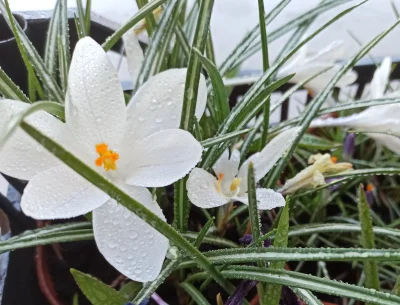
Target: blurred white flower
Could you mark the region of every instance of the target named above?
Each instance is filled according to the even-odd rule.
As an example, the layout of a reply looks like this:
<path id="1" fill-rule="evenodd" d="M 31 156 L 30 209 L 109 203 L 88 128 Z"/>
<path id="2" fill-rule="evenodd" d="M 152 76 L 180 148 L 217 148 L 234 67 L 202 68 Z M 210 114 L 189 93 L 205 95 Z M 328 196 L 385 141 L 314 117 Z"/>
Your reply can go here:
<path id="1" fill-rule="evenodd" d="M 347 171 L 352 169 L 352 164 L 344 162 L 336 163 L 337 159 L 335 157 L 331 157 L 330 154 L 318 154 L 310 156 L 308 163 L 312 165 L 307 167 L 300 172 L 294 177 L 286 181 L 284 185 L 279 191 L 284 194 L 288 194 L 293 193 L 300 189 L 309 188 L 313 188 L 325 184 L 324 174 L 333 174 L 342 172 Z"/>
<path id="2" fill-rule="evenodd" d="M 220 206 L 232 201 L 239 201 L 248 204 L 247 183 L 248 168 L 249 162 L 253 163 L 255 171 L 255 177 L 257 182 L 265 176 L 286 151 L 295 138 L 299 131 L 299 127 L 295 127 L 283 132 L 273 139 L 260 153 L 256 153 L 243 163 L 239 170 L 240 154 L 238 150 L 234 150 L 229 159 L 229 152 L 225 151 L 221 157 L 216 163 L 213 168 L 215 176 L 200 168 L 193 169 L 189 176 L 187 183 L 188 196 L 191 202 L 197 206 L 204 208 L 212 208 Z M 281 194 L 269 189 L 261 188 L 257 188 L 256 193 L 258 204 L 258 208 L 262 210 L 270 209 L 285 205 L 285 201 Z"/>
<path id="3" fill-rule="evenodd" d="M 389 104 L 370 107 L 362 112 L 345 117 L 336 118 L 316 119 L 311 123 L 310 127 L 347 127 L 366 134 L 377 142 L 385 146 L 394 152 L 400 154 L 400 104 Z M 388 85 L 391 66 L 391 60 L 388 56 L 383 61 L 379 68 L 376 69 L 374 76 L 371 82 L 368 98 L 373 99 L 385 97 L 393 97 L 400 96 L 400 91 L 394 92 L 386 93 L 386 89 Z"/>
<path id="4" fill-rule="evenodd" d="M 292 83 L 299 83 L 304 81 L 330 67 L 330 69 L 308 82 L 305 86 L 307 89 L 311 90 L 313 94 L 317 93 L 324 89 L 334 76 L 343 66 L 337 63 L 337 61 L 343 58 L 343 41 L 333 41 L 331 44 L 324 48 L 319 52 L 315 54 L 308 54 L 306 46 L 302 47 L 294 58 L 280 69 L 278 72 L 278 77 L 282 77 L 294 73 L 296 73 L 290 81 Z M 350 85 L 357 79 L 357 73 L 354 71 L 349 71 L 339 80 L 336 86 L 340 88 Z"/>
<path id="5" fill-rule="evenodd" d="M 201 158 L 202 147 L 190 133 L 179 128 L 187 69 L 175 69 L 166 71 L 151 78 L 140 88 L 127 107 L 117 74 L 100 45 L 90 38 L 82 38 L 76 46 L 69 71 L 69 83 L 65 107 L 66 120 L 65 124 L 46 112 L 36 112 L 25 120 L 62 145 L 87 164 L 106 177 L 131 196 L 165 221 L 164 215 L 146 187 L 157 187 L 169 185 L 187 174 Z M 30 180 L 23 194 L 21 205 L 24 213 L 36 219 L 54 219 L 75 217 L 93 211 L 93 226 L 95 239 L 100 251 L 115 268 L 128 277 L 136 281 L 145 282 L 155 279 L 161 268 L 168 246 L 168 240 L 144 221 L 83 178 L 47 151 L 25 133 L 20 127 L 0 149 L 0 171 L 16 178 Z M 0 100 L 0 130 L 4 129 L 8 120 L 30 105 L 18 101 Z M 204 77 L 201 77 L 196 115 L 199 119 L 205 108 L 207 91 Z"/>

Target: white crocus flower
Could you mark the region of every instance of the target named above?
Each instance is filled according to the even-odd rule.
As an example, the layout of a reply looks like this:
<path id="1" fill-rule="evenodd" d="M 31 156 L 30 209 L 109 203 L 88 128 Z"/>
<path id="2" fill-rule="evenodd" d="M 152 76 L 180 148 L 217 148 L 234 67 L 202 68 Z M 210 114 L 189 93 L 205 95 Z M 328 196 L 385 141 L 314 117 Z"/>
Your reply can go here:
<path id="1" fill-rule="evenodd" d="M 296 73 L 290 81 L 292 83 L 299 83 L 304 81 L 328 68 L 331 68 L 309 82 L 304 86 L 315 94 L 325 88 L 335 75 L 343 66 L 335 62 L 342 59 L 343 51 L 342 47 L 344 42 L 340 41 L 335 41 L 317 53 L 312 55 L 308 54 L 307 46 L 302 47 L 294 58 L 287 64 L 282 67 L 278 72 L 278 77 L 282 77 L 294 73 Z M 349 71 L 339 80 L 336 86 L 340 88 L 350 85 L 357 79 L 357 73 L 354 71 Z"/>
<path id="2" fill-rule="evenodd" d="M 191 202 L 199 207 L 206 208 L 212 208 L 220 206 L 232 201 L 239 201 L 248 204 L 247 183 L 248 168 L 249 162 L 252 162 L 255 170 L 255 178 L 257 182 L 266 175 L 269 171 L 286 151 L 293 141 L 298 133 L 300 128 L 296 127 L 283 132 L 273 139 L 260 153 L 256 153 L 243 163 L 239 170 L 240 154 L 238 150 L 233 151 L 230 158 L 227 150 L 216 163 L 213 168 L 215 176 L 200 168 L 193 169 L 189 176 L 187 183 L 188 196 Z M 285 201 L 281 194 L 269 189 L 261 188 L 257 188 L 256 195 L 259 209 L 264 210 L 286 205 Z"/>
<path id="3" fill-rule="evenodd" d="M 69 84 L 65 108 L 66 124 L 46 112 L 36 112 L 25 120 L 59 143 L 165 221 L 164 215 L 146 187 L 159 187 L 168 185 L 185 176 L 201 159 L 202 147 L 190 133 L 179 129 L 186 74 L 186 69 L 169 70 L 152 77 L 141 87 L 127 106 L 117 74 L 100 45 L 90 38 L 82 38 L 76 46 L 69 71 Z M 144 221 L 83 178 L 43 148 L 19 128 L 0 149 L 0 171 L 8 175 L 29 181 L 22 198 L 21 206 L 24 213 L 36 219 L 55 219 L 75 217 L 93 211 L 93 226 L 95 239 L 100 251 L 115 268 L 128 277 L 136 281 L 145 282 L 155 279 L 159 273 L 169 245 L 168 240 Z M 30 105 L 18 101 L 0 100 L 0 130 L 4 130 L 7 121 Z M 206 100 L 206 86 L 204 76 L 200 83 L 200 92 L 196 112 L 198 119 L 204 111 Z"/>
<path id="4" fill-rule="evenodd" d="M 350 170 L 352 169 L 352 164 L 344 162 L 336 163 L 337 159 L 335 157 L 331 157 L 330 154 L 318 154 L 310 156 L 308 163 L 311 164 L 296 175 L 296 176 L 286 181 L 284 185 L 279 191 L 285 194 L 290 194 L 295 192 L 300 189 L 309 188 L 313 188 L 325 184 L 324 174 L 334 174 Z"/>
<path id="5" fill-rule="evenodd" d="M 400 104 L 389 104 L 370 107 L 362 112 L 345 117 L 337 118 L 316 119 L 311 123 L 310 127 L 343 127 L 350 128 L 359 132 L 365 133 L 379 143 L 387 147 L 394 152 L 400 154 Z M 400 91 L 394 92 L 386 93 L 386 89 L 388 85 L 391 66 L 391 60 L 388 56 L 383 61 L 379 68 L 375 71 L 374 76 L 371 82 L 368 98 L 373 99 L 385 97 L 393 97 L 400 96 Z"/>

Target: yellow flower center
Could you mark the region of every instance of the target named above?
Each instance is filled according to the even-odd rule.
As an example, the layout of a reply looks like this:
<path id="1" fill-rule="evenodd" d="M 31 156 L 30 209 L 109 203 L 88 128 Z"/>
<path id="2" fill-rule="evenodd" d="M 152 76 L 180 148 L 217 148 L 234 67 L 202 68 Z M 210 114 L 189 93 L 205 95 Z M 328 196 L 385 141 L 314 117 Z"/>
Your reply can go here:
<path id="1" fill-rule="evenodd" d="M 235 192 L 239 187 L 242 179 L 240 178 L 235 178 L 232 182 L 230 186 L 230 190 L 231 192 Z M 217 183 L 217 190 L 220 194 L 221 192 L 221 187 L 222 181 L 224 177 L 224 175 L 223 173 L 219 173 Z"/>
<path id="2" fill-rule="evenodd" d="M 96 145 L 96 151 L 99 155 L 99 156 L 95 161 L 96 166 L 100 167 L 103 166 L 106 171 L 112 170 L 116 170 L 116 162 L 119 158 L 119 154 L 117 152 L 108 149 L 108 145 L 104 143 L 102 143 Z"/>
<path id="3" fill-rule="evenodd" d="M 242 179 L 240 178 L 235 178 L 232 182 L 231 187 L 230 185 L 230 189 L 233 193 L 233 191 L 236 191 L 240 184 Z"/>

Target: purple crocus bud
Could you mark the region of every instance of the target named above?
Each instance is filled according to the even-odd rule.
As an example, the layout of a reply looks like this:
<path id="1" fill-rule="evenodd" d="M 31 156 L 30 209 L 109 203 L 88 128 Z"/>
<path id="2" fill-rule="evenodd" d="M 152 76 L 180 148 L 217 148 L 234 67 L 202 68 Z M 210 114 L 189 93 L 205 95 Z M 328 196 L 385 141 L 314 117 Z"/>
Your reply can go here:
<path id="1" fill-rule="evenodd" d="M 240 245 L 248 246 L 249 245 L 252 243 L 253 239 L 251 234 L 246 234 L 241 238 L 239 240 Z"/>
<path id="2" fill-rule="evenodd" d="M 282 288 L 281 297 L 281 305 L 300 305 L 302 304 L 297 296 L 292 290 L 287 287 L 283 286 Z"/>
<path id="3" fill-rule="evenodd" d="M 146 299 L 139 304 L 140 305 L 147 305 L 149 303 L 149 299 Z M 132 303 L 133 302 L 129 302 L 124 305 L 136 305 Z"/>
<path id="4" fill-rule="evenodd" d="M 368 184 L 366 188 L 366 192 L 365 193 L 367 202 L 369 206 L 373 205 L 374 201 L 375 197 L 374 199 L 374 192 L 373 194 L 374 188 L 372 184 Z"/>
<path id="5" fill-rule="evenodd" d="M 347 135 L 344 142 L 343 154 L 343 158 L 346 160 L 351 159 L 354 153 L 355 149 L 355 134 L 353 133 L 351 133 Z"/>
<path id="6" fill-rule="evenodd" d="M 225 304 L 226 305 L 242 305 L 244 299 L 250 291 L 250 290 L 256 286 L 257 282 L 258 281 L 248 280 L 242 280 L 231 295 L 229 297 Z"/>
<path id="7" fill-rule="evenodd" d="M 342 185 L 342 183 L 338 183 L 336 184 L 329 187 L 328 186 L 328 190 L 333 191 L 331 192 L 338 190 Z M 327 184 L 337 180 L 343 179 L 342 178 L 340 175 L 339 177 L 331 178 L 326 178 L 325 181 Z"/>
<path id="8" fill-rule="evenodd" d="M 241 238 L 239 239 L 239 243 L 242 245 L 246 246 L 250 245 L 253 241 L 252 235 L 250 234 L 246 234 Z M 266 238 L 268 239 L 264 240 L 264 247 L 268 247 L 271 246 L 271 240 L 270 238 Z"/>

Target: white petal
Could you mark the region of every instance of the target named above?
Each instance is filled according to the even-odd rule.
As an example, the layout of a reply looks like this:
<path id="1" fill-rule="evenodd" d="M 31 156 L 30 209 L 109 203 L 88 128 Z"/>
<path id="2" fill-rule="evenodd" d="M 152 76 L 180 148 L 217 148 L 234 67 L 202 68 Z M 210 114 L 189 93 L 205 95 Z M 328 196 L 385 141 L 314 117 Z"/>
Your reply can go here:
<path id="1" fill-rule="evenodd" d="M 129 210 L 112 199 L 111 199 L 93 212 L 93 225 L 95 238 L 98 248 L 107 261 L 120 272 L 132 280 L 142 282 L 146 282 L 154 280 L 158 275 L 161 269 L 169 244 L 168 240 L 161 234 L 144 221 Z M 165 222 L 165 218 L 158 204 L 152 200 L 150 192 L 145 188 L 126 186 L 119 186 L 124 189 L 129 195 L 154 213 Z"/>
<path id="2" fill-rule="evenodd" d="M 367 135 L 372 138 L 378 143 L 386 147 L 392 151 L 397 154 L 400 154 L 400 138 L 392 135 L 386 134 L 378 134 L 368 133 Z"/>
<path id="3" fill-rule="evenodd" d="M 282 132 L 268 143 L 264 149 L 258 154 L 253 155 L 249 159 L 244 162 L 239 171 L 238 177 L 242 177 L 241 192 L 247 190 L 247 181 L 248 163 L 252 161 L 254 166 L 255 172 L 255 177 L 257 182 L 266 175 L 269 171 L 283 155 L 292 143 L 300 130 L 300 127 L 294 127 Z"/>
<path id="4" fill-rule="evenodd" d="M 135 85 L 136 81 L 141 69 L 144 58 L 143 51 L 139 43 L 137 36 L 132 29 L 123 35 L 123 39 L 128 66 L 129 72 L 131 74 L 133 85 Z"/>
<path id="5" fill-rule="evenodd" d="M 295 71 L 296 75 L 289 81 L 294 83 L 298 83 L 302 82 L 311 77 L 329 68 L 330 69 L 321 74 L 310 81 L 304 86 L 318 92 L 324 89 L 336 74 L 341 68 L 341 65 L 336 65 L 332 63 L 319 63 L 317 64 L 311 64 L 301 67 Z M 342 88 L 351 84 L 356 81 L 357 77 L 357 73 L 354 71 L 349 71 L 337 82 L 336 87 Z"/>
<path id="6" fill-rule="evenodd" d="M 387 86 L 388 85 L 392 62 L 390 57 L 385 57 L 380 66 L 376 70 L 370 85 L 370 92 L 369 96 L 371 99 L 384 97 L 383 96 Z"/>
<path id="7" fill-rule="evenodd" d="M 7 140 L 5 144 L 0 147 L 0 171 L 8 175 L 19 179 L 28 180 L 40 172 L 60 164 L 60 161 L 28 135 L 22 129 L 18 127 L 14 134 Z M 62 142 L 63 136 L 65 129 L 65 124 L 46 112 L 41 111 L 33 114 L 26 118 L 26 121 L 57 142 Z M 5 99 L 0 101 L 0 131 L 5 130 L 8 123 L 16 114 L 30 106 L 29 104 L 23 102 Z"/>
<path id="8" fill-rule="evenodd" d="M 122 88 L 115 70 L 103 48 L 91 38 L 85 37 L 78 42 L 75 48 L 69 72 L 69 84 L 66 103 L 66 121 L 68 126 L 76 138 L 77 144 L 94 153 L 96 144 L 105 143 L 110 146 L 110 149 L 115 149 L 121 141 L 124 134 L 126 118 L 126 107 Z"/>
<path id="9" fill-rule="evenodd" d="M 332 63 L 343 58 L 345 51 L 344 45 L 343 41 L 332 41 L 329 45 L 324 48 L 320 50 L 314 55 L 307 57 L 307 61 L 310 63 L 323 62 L 330 62 Z"/>
<path id="10" fill-rule="evenodd" d="M 259 188 L 256 189 L 257 206 L 259 210 L 270 210 L 279 207 L 285 206 L 286 203 L 284 198 L 281 193 L 275 191 L 271 189 Z M 242 202 L 247 205 L 248 205 L 248 197 L 247 193 L 243 195 L 235 198 L 238 201 Z"/>
<path id="11" fill-rule="evenodd" d="M 212 208 L 216 207 L 221 206 L 229 202 L 229 198 L 224 197 L 217 189 L 217 181 L 215 177 L 206 171 L 202 169 L 198 168 L 194 168 L 190 174 L 187 183 L 186 187 L 188 192 L 188 196 L 191 202 L 195 205 L 202 208 Z"/>
<path id="12" fill-rule="evenodd" d="M 213 170 L 217 177 L 222 173 L 224 175 L 224 179 L 229 180 L 235 179 L 234 178 L 238 172 L 239 165 L 240 161 L 240 152 L 236 149 L 235 148 L 229 159 L 229 152 L 227 149 L 223 154 L 217 161 L 213 167 Z"/>
<path id="13" fill-rule="evenodd" d="M 159 187 L 168 185 L 178 180 L 186 175 L 200 160 L 202 152 L 202 146 L 189 132 L 177 129 L 170 129 L 158 132 L 149 136 L 138 142 L 133 143 L 131 151 L 127 150 L 121 152 L 121 160 L 127 160 L 127 164 L 121 163 L 123 169 L 125 168 L 126 183 L 132 185 L 152 187 Z"/>
<path id="14" fill-rule="evenodd" d="M 150 78 L 138 91 L 128 105 L 128 132 L 126 136 L 125 142 L 131 143 L 136 140 L 140 139 L 157 132 L 161 130 L 179 128 L 183 103 L 184 89 L 187 71 L 187 69 L 172 69 L 160 73 Z M 207 96 L 207 90 L 204 76 L 201 76 L 200 81 L 199 92 L 196 107 L 196 116 L 199 121 L 205 110 Z"/>
<path id="15" fill-rule="evenodd" d="M 42 172 L 32 178 L 25 189 L 21 201 L 21 207 L 24 213 L 29 216 L 36 219 L 61 219 L 79 216 L 87 213 L 100 206 L 109 199 L 109 196 L 80 176 L 67 166 L 61 165 Z"/>

